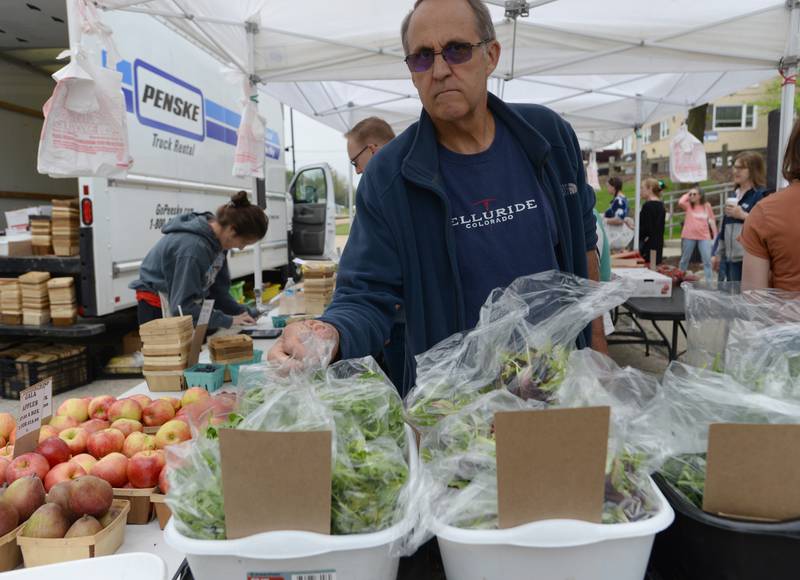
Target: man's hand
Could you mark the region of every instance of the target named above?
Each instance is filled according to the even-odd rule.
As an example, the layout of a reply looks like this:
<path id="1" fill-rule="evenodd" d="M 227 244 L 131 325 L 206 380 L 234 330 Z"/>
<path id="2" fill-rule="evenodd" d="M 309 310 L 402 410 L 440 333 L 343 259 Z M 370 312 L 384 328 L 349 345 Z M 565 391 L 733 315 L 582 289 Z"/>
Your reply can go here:
<path id="1" fill-rule="evenodd" d="M 307 356 L 307 345 L 315 338 L 334 342 L 331 354 L 331 361 L 336 357 L 339 347 L 339 331 L 332 325 L 318 320 L 307 320 L 290 324 L 285 328 L 281 336 L 269 351 L 267 357 L 268 361 L 292 369 L 298 369 L 303 366 L 302 362 Z"/>
<path id="2" fill-rule="evenodd" d="M 712 261 L 711 263 L 713 271 L 718 272 L 719 270 L 720 265 L 720 261 L 721 261 L 719 256 L 714 256 L 712 257 Z"/>
<path id="3" fill-rule="evenodd" d="M 256 320 L 248 313 L 244 312 L 233 317 L 233 325 L 237 326 L 250 325 L 256 324 Z"/>

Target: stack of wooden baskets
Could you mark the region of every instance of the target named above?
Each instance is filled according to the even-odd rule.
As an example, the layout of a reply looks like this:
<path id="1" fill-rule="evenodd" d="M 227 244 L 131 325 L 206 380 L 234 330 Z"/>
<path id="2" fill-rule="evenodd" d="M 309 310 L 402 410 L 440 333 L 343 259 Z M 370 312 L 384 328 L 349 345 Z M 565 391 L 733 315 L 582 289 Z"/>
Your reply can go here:
<path id="1" fill-rule="evenodd" d="M 141 326 L 139 332 L 143 346 L 142 351 L 144 358 L 144 375 L 151 391 L 173 391 L 185 389 L 185 383 L 183 373 L 187 366 L 193 333 L 192 316 L 181 316 L 154 320 Z"/>
<path id="2" fill-rule="evenodd" d="M 22 305 L 23 325 L 43 326 L 50 322 L 50 306 L 47 282 L 50 278 L 49 272 L 29 272 L 19 277 L 22 299 Z"/>
<path id="3" fill-rule="evenodd" d="M 53 325 L 58 326 L 68 326 L 76 323 L 77 316 L 77 304 L 74 283 L 74 279 L 70 277 L 51 278 L 47 283 L 50 305 L 50 309 Z"/>

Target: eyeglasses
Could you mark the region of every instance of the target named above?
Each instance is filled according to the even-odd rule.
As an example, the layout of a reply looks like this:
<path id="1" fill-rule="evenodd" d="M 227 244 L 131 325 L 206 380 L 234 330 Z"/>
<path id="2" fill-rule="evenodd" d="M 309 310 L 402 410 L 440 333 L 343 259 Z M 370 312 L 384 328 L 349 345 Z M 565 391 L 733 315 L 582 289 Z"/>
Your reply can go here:
<path id="1" fill-rule="evenodd" d="M 404 60 L 411 72 L 424 72 L 428 70 L 433 66 L 436 55 L 441 55 L 444 61 L 450 65 L 461 64 L 471 60 L 474 48 L 481 46 L 492 41 L 492 39 L 487 39 L 477 43 L 457 42 L 450 42 L 440 51 L 435 51 L 429 48 L 423 48 L 419 52 L 407 55 Z"/>
<path id="2" fill-rule="evenodd" d="M 351 159 L 350 158 L 350 162 L 352 166 L 357 168 L 357 161 L 360 156 L 368 149 L 369 149 L 370 145 L 368 144 Z"/>
<path id="3" fill-rule="evenodd" d="M 733 169 L 742 170 L 747 169 L 747 166 L 743 165 L 738 165 L 734 164 L 733 167 Z"/>

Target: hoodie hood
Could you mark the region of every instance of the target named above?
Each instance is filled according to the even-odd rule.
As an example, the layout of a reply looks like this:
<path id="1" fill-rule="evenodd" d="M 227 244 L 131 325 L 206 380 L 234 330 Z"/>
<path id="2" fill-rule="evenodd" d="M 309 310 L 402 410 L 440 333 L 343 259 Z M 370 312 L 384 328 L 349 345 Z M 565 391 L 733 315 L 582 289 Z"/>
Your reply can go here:
<path id="1" fill-rule="evenodd" d="M 202 237 L 210 243 L 214 251 L 218 252 L 222 250 L 221 245 L 214 232 L 210 226 L 209 221 L 214 216 L 209 211 L 202 213 L 186 213 L 178 216 L 169 221 L 161 230 L 163 234 L 178 233 L 187 233 L 196 235 Z"/>

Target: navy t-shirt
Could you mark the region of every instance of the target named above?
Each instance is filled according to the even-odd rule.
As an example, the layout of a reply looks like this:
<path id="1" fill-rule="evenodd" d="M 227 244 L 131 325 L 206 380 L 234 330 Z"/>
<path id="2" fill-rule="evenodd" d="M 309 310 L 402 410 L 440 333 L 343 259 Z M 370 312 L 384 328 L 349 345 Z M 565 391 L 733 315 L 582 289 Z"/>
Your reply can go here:
<path id="1" fill-rule="evenodd" d="M 465 303 L 467 328 L 472 328 L 477 322 L 482 304 L 494 288 L 506 286 L 518 277 L 558 268 L 555 247 L 558 242 L 554 214 L 532 165 L 521 146 L 504 124 L 496 120 L 495 138 L 488 150 L 470 155 L 457 154 L 439 145 L 440 170 L 451 207 L 451 224 L 454 230 L 457 256 Z"/>

